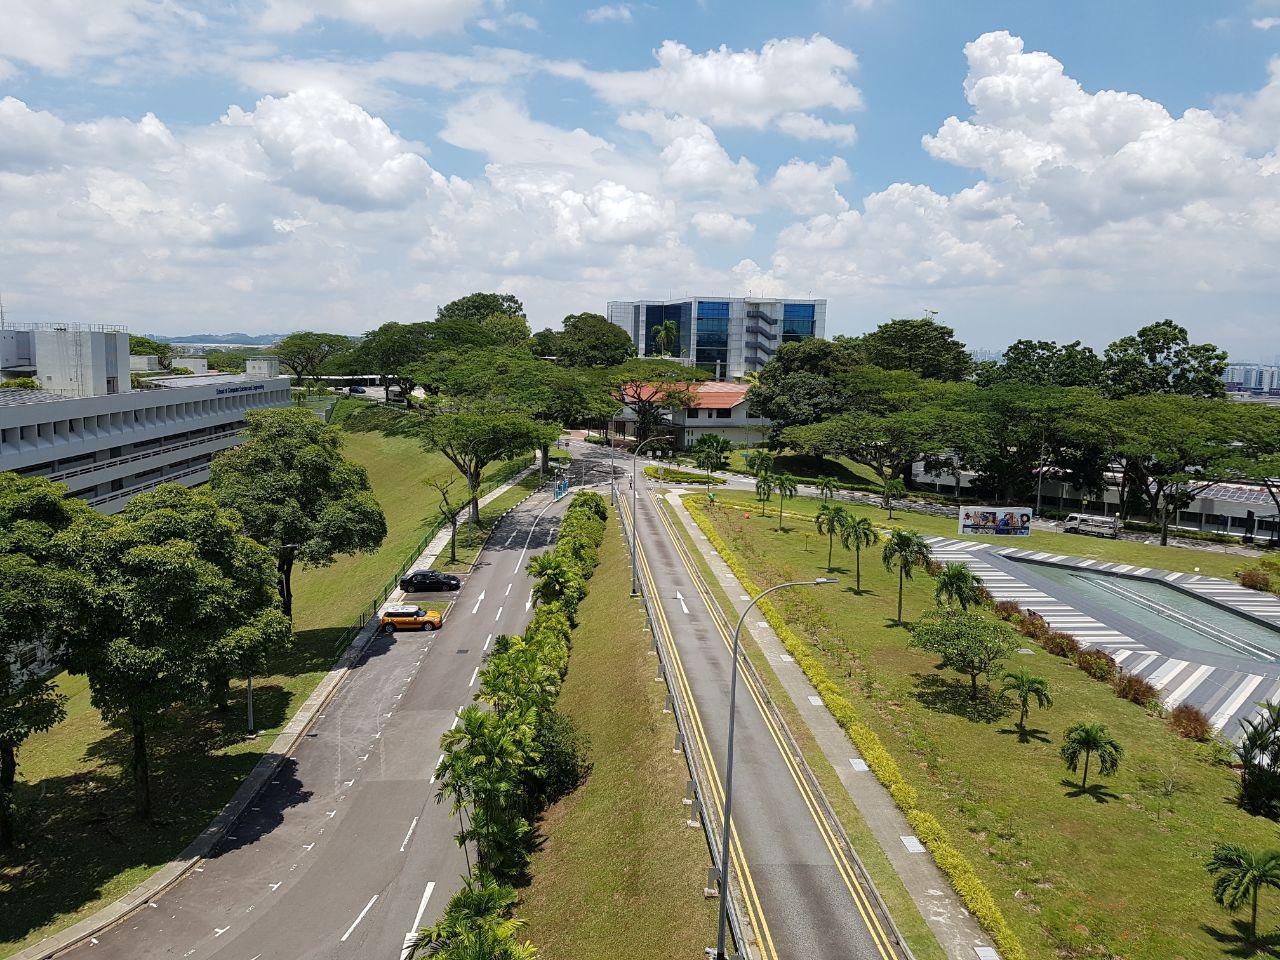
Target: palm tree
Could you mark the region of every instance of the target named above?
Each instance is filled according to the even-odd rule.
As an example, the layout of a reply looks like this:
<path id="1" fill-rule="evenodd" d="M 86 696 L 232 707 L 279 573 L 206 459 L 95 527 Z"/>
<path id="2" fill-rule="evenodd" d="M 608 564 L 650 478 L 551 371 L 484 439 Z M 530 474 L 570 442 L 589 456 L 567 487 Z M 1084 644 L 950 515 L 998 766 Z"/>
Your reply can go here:
<path id="1" fill-rule="evenodd" d="M 835 536 L 839 532 L 843 543 L 845 530 L 850 520 L 850 516 L 847 510 L 841 505 L 824 502 L 819 507 L 814 520 L 819 534 L 826 533 L 829 542 L 827 572 L 832 572 L 832 556 Z"/>
<path id="2" fill-rule="evenodd" d="M 785 500 L 797 495 L 798 485 L 796 478 L 789 474 L 775 474 L 773 478 L 773 488 L 779 497 L 778 532 L 782 532 L 783 516 Z"/>
<path id="3" fill-rule="evenodd" d="M 755 489 L 757 499 L 763 504 L 768 502 L 772 497 L 776 475 L 769 470 L 762 470 L 756 474 Z"/>
<path id="4" fill-rule="evenodd" d="M 775 456 L 767 450 L 752 450 L 745 454 L 744 461 L 748 470 L 757 475 L 772 472 Z"/>
<path id="5" fill-rule="evenodd" d="M 707 486 L 710 490 L 712 472 L 724 468 L 728 454 L 732 449 L 732 445 L 728 439 L 718 435 L 711 434 L 700 437 L 693 447 L 695 462 L 699 467 L 707 471 Z"/>
<path id="6" fill-rule="evenodd" d="M 527 572 L 537 579 L 532 592 L 535 605 L 539 605 L 560 602 L 573 623 L 573 612 L 586 594 L 586 587 L 578 568 L 569 558 L 552 551 L 535 556 L 527 565 Z"/>
<path id="7" fill-rule="evenodd" d="M 525 960 L 536 955 L 531 946 L 517 942 L 516 934 L 526 922 L 511 915 L 518 898 L 512 888 L 498 883 L 486 874 L 477 877 L 464 879 L 464 886 L 450 899 L 441 918 L 436 924 L 422 929 L 409 945 L 405 960 L 414 960 L 421 955 L 440 958 L 486 958 L 490 960 Z"/>
<path id="8" fill-rule="evenodd" d="M 822 476 L 817 483 L 818 490 L 822 499 L 834 499 L 839 486 L 834 479 L 828 476 Z"/>
<path id="9" fill-rule="evenodd" d="M 958 605 L 961 610 L 966 610 L 971 606 L 980 606 L 986 597 L 986 591 L 977 577 L 965 564 L 958 562 L 948 562 L 936 576 L 935 601 L 939 606 Z"/>
<path id="10" fill-rule="evenodd" d="M 1121 745 L 1115 740 L 1103 724 L 1077 723 L 1066 730 L 1060 753 L 1069 770 L 1074 773 L 1078 769 L 1080 757 L 1084 757 L 1084 763 L 1081 788 L 1086 790 L 1091 757 L 1097 754 L 1100 772 L 1106 776 L 1113 775 L 1118 768 L 1123 752 Z"/>
<path id="11" fill-rule="evenodd" d="M 1248 901 L 1250 905 L 1249 941 L 1256 941 L 1259 891 L 1263 887 L 1280 888 L 1280 850 L 1251 850 L 1237 844 L 1217 843 L 1205 867 L 1214 878 L 1213 893 L 1215 901 L 1234 913 Z"/>
<path id="12" fill-rule="evenodd" d="M 1032 674 L 1023 667 L 1018 670 L 1004 673 L 1000 694 L 1013 693 L 1020 706 L 1020 715 L 1017 724 L 1019 731 L 1025 732 L 1028 713 L 1033 699 L 1039 708 L 1044 709 L 1051 707 L 1052 703 L 1047 681 L 1043 678 Z"/>
<path id="13" fill-rule="evenodd" d="M 905 498 L 906 490 L 904 481 L 898 477 L 890 477 L 883 480 L 883 494 L 884 506 L 888 511 L 888 518 L 893 520 L 893 498 Z"/>
<path id="14" fill-rule="evenodd" d="M 674 320 L 666 320 L 652 329 L 652 336 L 660 354 L 667 355 L 671 346 L 679 342 L 679 328 Z"/>
<path id="15" fill-rule="evenodd" d="M 903 604 L 905 580 L 911 578 L 915 569 L 925 567 L 929 559 L 929 548 L 923 537 L 917 532 L 895 528 L 888 537 L 881 557 L 885 568 L 890 573 L 896 568 L 899 577 L 898 590 L 897 622 L 900 627 L 903 623 Z"/>
<path id="16" fill-rule="evenodd" d="M 861 550 L 865 547 L 871 547 L 879 541 L 880 537 L 879 531 L 868 517 L 860 516 L 851 518 L 841 533 L 841 539 L 842 545 L 846 550 L 852 548 L 855 552 L 855 588 L 860 594 L 861 590 L 860 571 L 860 558 Z"/>

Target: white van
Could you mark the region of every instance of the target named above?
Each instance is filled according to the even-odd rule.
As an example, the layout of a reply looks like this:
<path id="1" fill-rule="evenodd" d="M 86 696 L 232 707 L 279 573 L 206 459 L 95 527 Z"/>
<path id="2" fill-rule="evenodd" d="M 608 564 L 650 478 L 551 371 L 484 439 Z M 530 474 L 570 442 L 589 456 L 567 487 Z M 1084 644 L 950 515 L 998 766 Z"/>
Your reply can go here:
<path id="1" fill-rule="evenodd" d="M 1109 537 L 1113 539 L 1117 538 L 1122 526 L 1122 521 L 1117 517 L 1102 516 L 1081 514 L 1071 514 L 1066 519 L 1063 526 L 1064 532 L 1070 533 L 1087 534 Z"/>

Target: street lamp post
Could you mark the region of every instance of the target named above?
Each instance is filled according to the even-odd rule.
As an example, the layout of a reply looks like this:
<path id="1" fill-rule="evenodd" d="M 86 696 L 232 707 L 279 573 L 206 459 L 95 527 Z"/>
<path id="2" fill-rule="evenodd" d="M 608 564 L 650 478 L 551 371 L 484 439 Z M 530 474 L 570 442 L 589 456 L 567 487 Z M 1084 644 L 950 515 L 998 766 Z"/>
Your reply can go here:
<path id="1" fill-rule="evenodd" d="M 721 853 L 721 868 L 717 943 L 715 955 L 716 960 L 728 960 L 725 951 L 731 857 L 730 839 L 732 796 L 736 691 L 740 650 L 740 631 L 749 612 L 768 594 L 788 587 L 825 585 L 837 582 L 836 578 L 818 578 L 811 581 L 786 582 L 764 590 L 753 599 L 741 613 L 733 635 L 728 731 L 724 791 L 724 802 Z"/>
<path id="2" fill-rule="evenodd" d="M 636 542 L 638 521 L 637 510 L 637 471 L 636 467 L 640 450 L 645 445 L 656 440 L 661 439 L 657 434 L 640 442 L 633 450 L 632 503 L 631 526 L 631 553 L 632 573 L 631 596 L 637 596 L 639 592 L 638 583 L 637 551 Z"/>

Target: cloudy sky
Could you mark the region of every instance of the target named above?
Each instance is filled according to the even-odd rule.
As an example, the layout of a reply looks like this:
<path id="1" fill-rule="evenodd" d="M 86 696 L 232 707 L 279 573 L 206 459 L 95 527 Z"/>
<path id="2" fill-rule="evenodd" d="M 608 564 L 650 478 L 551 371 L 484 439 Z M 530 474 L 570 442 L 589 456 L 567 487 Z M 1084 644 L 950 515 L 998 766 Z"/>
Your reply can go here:
<path id="1" fill-rule="evenodd" d="M 430 318 L 437 304 L 479 288 L 519 294 L 537 327 L 615 299 L 758 293 L 829 298 L 828 333 L 859 333 L 888 318 L 935 308 L 974 347 L 997 347 L 1024 335 L 1102 343 L 1143 323 L 1169 316 L 1247 360 L 1280 353 L 1280 0 L 1043 4 L 914 0 L 714 0 L 596 4 L 561 0 L 0 0 L 0 291 L 11 319 L 121 322 L 151 332 L 363 330 L 383 321 Z"/>

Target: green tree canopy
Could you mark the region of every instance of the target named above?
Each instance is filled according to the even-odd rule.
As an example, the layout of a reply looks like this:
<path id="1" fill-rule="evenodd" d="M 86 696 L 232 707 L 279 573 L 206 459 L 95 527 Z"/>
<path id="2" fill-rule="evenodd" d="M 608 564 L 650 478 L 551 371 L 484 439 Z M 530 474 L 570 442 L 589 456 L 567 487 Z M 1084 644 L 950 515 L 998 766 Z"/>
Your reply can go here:
<path id="1" fill-rule="evenodd" d="M 93 512 L 83 501 L 66 497 L 66 488 L 45 479 L 4 472 L 0 474 L 0 851 L 12 844 L 12 799 L 19 749 L 29 736 L 48 729 L 64 716 L 64 700 L 48 676 L 30 675 L 21 664 L 21 651 L 36 640 L 57 656 L 65 654 L 64 643 L 82 607 L 86 585 L 78 573 L 50 554 L 51 541 L 79 516 Z"/>
<path id="2" fill-rule="evenodd" d="M 979 694 L 978 680 L 983 676 L 990 677 L 1018 647 L 1017 635 L 1008 624 L 978 612 L 948 610 L 927 615 L 912 627 L 910 644 L 938 655 L 941 665 L 970 677 L 970 698 L 977 701 Z"/>
<path id="3" fill-rule="evenodd" d="M 317 380 L 353 346 L 352 341 L 344 335 L 306 331 L 300 331 L 287 335 L 277 346 L 275 352 L 283 366 L 293 374 L 296 384 L 300 386 L 307 379 Z"/>
<path id="4" fill-rule="evenodd" d="M 454 322 L 472 323 L 483 327 L 485 321 L 495 314 L 526 320 L 525 308 L 521 302 L 515 295 L 477 292 L 463 297 L 438 307 L 436 321 L 447 325 Z"/>
<path id="5" fill-rule="evenodd" d="M 558 337 L 558 355 L 562 362 L 572 366 L 584 367 L 615 366 L 623 363 L 637 355 L 635 347 L 630 337 L 624 330 L 601 315 L 593 313 L 581 313 L 564 317 L 563 330 Z"/>
<path id="6" fill-rule="evenodd" d="M 1186 328 L 1166 319 L 1143 327 L 1134 334 L 1115 341 L 1105 349 L 1103 364 L 1103 382 L 1110 397 L 1123 397 L 1161 393 L 1200 397 L 1223 397 L 1226 389 L 1221 379 L 1227 364 L 1227 354 L 1211 344 L 1191 344 Z"/>
<path id="7" fill-rule="evenodd" d="M 142 356 L 153 355 L 157 357 L 161 368 L 168 370 L 172 367 L 173 347 L 170 343 L 159 341 L 149 337 L 131 334 L 129 338 L 129 351 L 131 356 Z"/>
<path id="8" fill-rule="evenodd" d="M 315 567 L 330 564 L 340 555 L 375 550 L 386 536 L 386 524 L 380 505 L 371 491 L 365 469 L 341 455 L 341 434 L 306 409 L 290 408 L 248 412 L 247 442 L 218 455 L 211 469 L 210 490 L 222 506 L 239 511 L 248 533 L 274 553 L 280 594 L 285 614 L 292 614 L 291 576 L 296 562 Z"/>
<path id="9" fill-rule="evenodd" d="M 147 731 L 177 703 L 201 698 L 210 687 L 245 668 L 254 669 L 268 653 L 289 641 L 289 620 L 279 611 L 275 567 L 270 552 L 244 534 L 238 514 L 222 509 L 212 497 L 172 483 L 132 499 L 116 517 L 82 516 L 54 539 L 54 554 L 63 562 L 83 572 L 87 582 L 87 613 L 71 636 L 69 668 L 88 677 L 92 703 L 108 722 L 131 736 L 136 813 L 146 820 L 151 814 Z"/>
<path id="10" fill-rule="evenodd" d="M 938 380 L 961 380 L 968 375 L 972 367 L 972 361 L 964 344 L 955 338 L 953 329 L 937 322 L 932 316 L 914 319 L 893 319 L 853 341 L 868 363 L 886 370 L 904 370 L 916 373 L 923 377 Z"/>
<path id="11" fill-rule="evenodd" d="M 978 378 L 979 384 L 985 386 L 1011 382 L 1040 386 L 1073 387 L 1099 387 L 1103 376 L 1103 361 L 1091 347 L 1083 345 L 1079 340 L 1064 344 L 1042 340 L 1018 339 L 1004 351 L 1002 363 L 983 369 Z"/>

